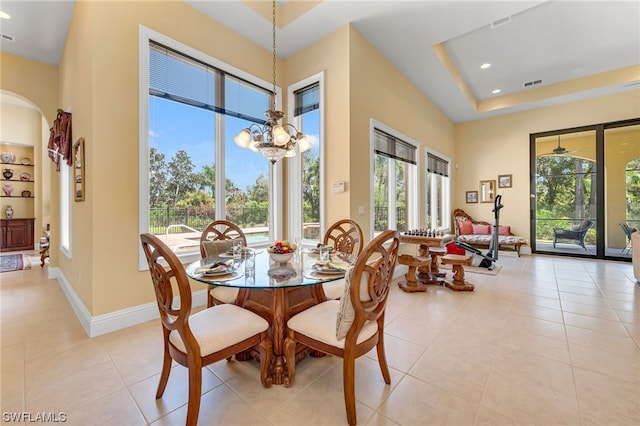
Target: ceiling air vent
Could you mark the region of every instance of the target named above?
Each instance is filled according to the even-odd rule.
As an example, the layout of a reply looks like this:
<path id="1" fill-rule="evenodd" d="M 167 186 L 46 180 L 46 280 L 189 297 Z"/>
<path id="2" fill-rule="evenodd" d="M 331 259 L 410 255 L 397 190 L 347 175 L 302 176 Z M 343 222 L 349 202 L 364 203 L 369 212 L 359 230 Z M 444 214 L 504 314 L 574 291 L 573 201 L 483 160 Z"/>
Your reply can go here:
<path id="1" fill-rule="evenodd" d="M 507 16 L 507 17 L 496 20 L 491 23 L 491 28 L 493 29 L 511 22 L 511 16 Z"/>
<path id="2" fill-rule="evenodd" d="M 525 88 L 527 87 L 531 87 L 533 86 L 542 84 L 542 79 L 537 79 L 539 80 L 529 81 L 531 82 L 526 82 L 523 84 Z"/>
<path id="3" fill-rule="evenodd" d="M 2 33 L 1 35 L 0 33 L 0 38 L 1 40 L 5 40 L 13 42 L 15 42 L 15 37 L 7 34 Z"/>

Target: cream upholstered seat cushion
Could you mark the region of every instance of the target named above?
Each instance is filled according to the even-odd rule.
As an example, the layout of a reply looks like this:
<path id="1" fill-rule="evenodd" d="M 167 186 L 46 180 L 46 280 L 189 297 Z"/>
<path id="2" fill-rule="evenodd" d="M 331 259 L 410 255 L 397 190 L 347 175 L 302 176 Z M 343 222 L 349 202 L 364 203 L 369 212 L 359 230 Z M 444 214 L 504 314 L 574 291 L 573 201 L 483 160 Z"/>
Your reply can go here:
<path id="1" fill-rule="evenodd" d="M 336 319 L 340 305 L 340 301 L 336 300 L 328 300 L 303 311 L 290 319 L 287 324 L 288 328 L 298 332 L 314 339 L 335 347 L 344 348 L 345 338 L 338 339 L 336 336 Z M 377 323 L 371 321 L 366 323 L 357 339 L 357 343 L 361 343 L 372 336 L 377 332 Z"/>
<path id="2" fill-rule="evenodd" d="M 200 347 L 202 357 L 229 347 L 236 343 L 268 329 L 268 321 L 248 310 L 232 304 L 223 304 L 195 313 L 189 317 L 189 326 Z M 169 334 L 169 340 L 175 347 L 184 352 L 187 351 L 178 332 L 174 330 Z"/>
<path id="3" fill-rule="evenodd" d="M 323 284 L 323 289 L 327 300 L 336 300 L 340 298 L 345 291 L 346 281 L 344 278 L 338 280 L 329 282 Z"/>
<path id="4" fill-rule="evenodd" d="M 226 304 L 234 304 L 236 301 L 239 292 L 239 288 L 228 287 L 222 286 L 215 286 L 209 290 L 212 297 Z"/>

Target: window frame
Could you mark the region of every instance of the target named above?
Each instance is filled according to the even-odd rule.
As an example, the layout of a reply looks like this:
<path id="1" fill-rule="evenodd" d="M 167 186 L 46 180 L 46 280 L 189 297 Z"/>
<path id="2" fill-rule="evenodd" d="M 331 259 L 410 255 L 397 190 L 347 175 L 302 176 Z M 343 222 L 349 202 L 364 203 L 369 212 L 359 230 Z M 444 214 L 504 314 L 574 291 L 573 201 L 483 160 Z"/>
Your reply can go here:
<path id="1" fill-rule="evenodd" d="M 149 41 L 154 41 L 186 55 L 202 61 L 214 67 L 259 86 L 269 91 L 273 89 L 272 84 L 233 66 L 228 64 L 142 25 L 139 25 L 138 49 L 139 53 L 139 123 L 138 145 L 139 159 L 139 212 L 138 225 L 140 234 L 148 232 L 150 223 L 149 216 L 149 132 Z M 268 241 L 261 242 L 255 246 L 267 246 L 282 235 L 282 223 L 283 219 L 282 162 L 278 162 L 274 165 L 270 166 L 268 178 L 270 183 L 269 200 L 270 205 L 274 206 L 269 217 L 269 234 Z M 224 182 L 225 170 L 224 143 L 215 143 L 216 167 L 216 182 Z M 223 202 L 216 202 L 216 217 L 225 218 L 225 185 L 216 185 L 216 199 Z M 200 252 L 198 248 L 187 252 L 175 253 L 184 264 L 200 259 Z M 215 137 L 218 141 L 225 131 L 224 116 L 217 113 L 215 117 L 216 123 Z M 146 258 L 140 244 L 138 244 L 139 262 L 139 271 L 148 270 Z M 276 104 L 280 102 L 282 90 L 276 86 Z"/>
<path id="2" fill-rule="evenodd" d="M 416 164 L 405 163 L 413 167 L 407 168 L 408 180 L 411 187 L 411 195 L 407 192 L 406 200 L 407 204 L 407 229 L 413 229 L 419 226 L 419 212 L 421 204 L 418 178 L 420 167 L 420 155 L 418 155 L 420 148 L 420 143 L 387 125 L 371 117 L 370 122 L 370 168 L 369 172 L 370 190 L 370 224 L 369 235 L 372 240 L 375 235 L 374 189 L 375 157 L 377 155 L 375 151 L 375 130 L 377 129 L 412 146 L 416 151 Z M 393 218 L 394 226 L 397 221 L 395 210 L 395 197 L 389 197 L 389 208 L 393 210 L 389 218 L 389 224 Z M 389 183 L 389 190 L 395 189 L 395 173 L 390 173 L 390 177 L 394 184 Z M 389 168 L 392 164 L 395 171 L 395 162 L 400 160 L 389 158 Z"/>
<path id="3" fill-rule="evenodd" d="M 448 174 L 447 179 L 442 190 L 444 197 L 442 201 L 442 210 L 443 226 L 434 229 L 441 231 L 449 231 L 452 229 L 451 218 L 451 175 L 452 169 L 451 164 L 451 159 L 447 156 L 428 147 L 425 147 L 424 153 L 425 165 L 428 165 L 428 156 L 431 155 L 446 161 L 448 166 Z M 430 224 L 426 223 L 427 219 L 427 212 L 426 207 L 428 191 L 427 181 L 429 172 L 425 166 L 425 173 L 424 177 L 425 187 L 424 195 L 425 211 L 425 226 L 430 227 Z M 434 209 L 437 205 L 437 203 L 432 203 Z M 434 175 L 439 176 L 438 174 L 434 173 Z"/>
<path id="4" fill-rule="evenodd" d="M 68 258 L 72 258 L 72 234 L 71 225 L 72 221 L 71 196 L 71 188 L 72 184 L 71 179 L 72 174 L 71 169 L 61 155 L 58 158 L 60 168 L 59 172 L 60 186 L 60 251 Z"/>
<path id="5" fill-rule="evenodd" d="M 320 238 L 324 235 L 325 225 L 325 191 L 324 177 L 325 173 L 324 148 L 324 71 L 315 74 L 288 86 L 288 102 L 287 115 L 291 118 L 290 123 L 300 130 L 302 126 L 302 115 L 294 117 L 295 101 L 295 92 L 312 84 L 318 83 L 319 87 L 319 147 L 320 211 Z M 288 219 L 289 225 L 287 231 L 290 240 L 299 239 L 302 244 L 312 244 L 316 241 L 302 239 L 302 228 L 304 221 L 303 215 L 302 184 L 302 155 L 298 151 L 295 157 L 287 159 L 288 175 L 287 184 L 290 189 L 287 200 L 288 204 Z"/>

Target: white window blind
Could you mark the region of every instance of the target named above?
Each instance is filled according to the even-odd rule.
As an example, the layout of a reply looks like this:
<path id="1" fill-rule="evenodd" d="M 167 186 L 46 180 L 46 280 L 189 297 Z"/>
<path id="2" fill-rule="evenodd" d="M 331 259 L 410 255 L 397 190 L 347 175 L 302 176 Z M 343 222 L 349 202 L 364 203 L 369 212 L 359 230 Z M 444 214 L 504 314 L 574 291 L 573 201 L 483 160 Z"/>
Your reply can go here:
<path id="1" fill-rule="evenodd" d="M 149 94 L 196 107 L 261 124 L 265 122 L 264 111 L 269 109 L 273 94 L 269 91 L 254 84 L 162 45 L 150 40 L 149 47 Z"/>

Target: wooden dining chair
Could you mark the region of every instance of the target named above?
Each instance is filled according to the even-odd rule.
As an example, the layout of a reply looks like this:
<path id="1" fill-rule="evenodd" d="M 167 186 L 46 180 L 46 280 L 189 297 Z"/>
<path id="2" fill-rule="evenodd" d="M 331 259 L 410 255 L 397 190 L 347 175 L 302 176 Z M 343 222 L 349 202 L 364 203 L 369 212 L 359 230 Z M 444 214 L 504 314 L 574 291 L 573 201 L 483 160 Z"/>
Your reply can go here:
<path id="1" fill-rule="evenodd" d="M 272 383 L 271 377 L 268 373 L 272 350 L 272 343 L 268 335 L 268 322 L 257 314 L 233 304 L 224 304 L 211 307 L 191 315 L 192 299 L 191 290 L 185 270 L 179 259 L 162 241 L 152 234 L 146 233 L 139 236 L 148 264 L 152 280 L 163 329 L 164 345 L 164 354 L 162 370 L 156 394 L 156 399 L 161 398 L 167 385 L 173 359 L 179 364 L 188 368 L 189 386 L 186 425 L 196 425 L 199 413 L 203 367 L 234 355 L 257 345 L 260 356 L 261 383 L 266 387 L 270 387 Z"/>
<path id="2" fill-rule="evenodd" d="M 297 342 L 324 353 L 343 358 L 343 386 L 347 418 L 350 425 L 356 425 L 355 382 L 355 359 L 369 352 L 375 345 L 379 364 L 385 383 L 390 384 L 390 375 L 385 355 L 384 336 L 385 309 L 398 254 L 399 242 L 399 232 L 388 229 L 372 240 L 364 249 L 357 259 L 347 278 L 349 284 L 340 300 L 328 300 L 305 310 L 290 318 L 287 323 L 288 330 L 284 345 L 286 363 L 290 382 L 289 386 L 294 383 L 295 377 L 296 346 Z"/>
<path id="3" fill-rule="evenodd" d="M 328 245 L 341 252 L 350 254 L 359 255 L 363 248 L 363 234 L 360 226 L 355 221 L 348 219 L 344 219 L 336 222 L 329 227 L 325 233 L 323 239 L 323 244 Z M 344 279 L 338 280 L 323 284 L 323 289 L 327 299 L 339 299 L 344 290 L 345 283 Z"/>
<path id="4" fill-rule="evenodd" d="M 246 236 L 242 230 L 234 223 L 224 220 L 217 220 L 210 223 L 203 231 L 200 238 L 200 249 L 202 257 L 217 256 L 233 246 L 234 240 L 240 239 L 243 246 L 247 246 Z M 230 303 L 235 303 L 239 290 L 236 288 L 221 286 L 212 286 L 207 293 L 207 306 L 210 307 L 217 304 Z"/>

